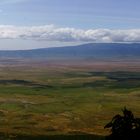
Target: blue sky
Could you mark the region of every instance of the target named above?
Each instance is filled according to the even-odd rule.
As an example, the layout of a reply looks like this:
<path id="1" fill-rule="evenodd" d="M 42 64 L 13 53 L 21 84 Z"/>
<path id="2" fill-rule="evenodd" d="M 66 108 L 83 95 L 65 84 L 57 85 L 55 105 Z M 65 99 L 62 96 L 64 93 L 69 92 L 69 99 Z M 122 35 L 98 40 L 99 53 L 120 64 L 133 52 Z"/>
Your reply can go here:
<path id="1" fill-rule="evenodd" d="M 65 27 L 86 28 L 86 29 L 93 28 L 113 28 L 117 29 L 132 28 L 139 28 L 140 24 L 140 1 L 138 0 L 1 0 L 0 5 L 0 24 L 21 25 L 27 26 L 28 25 L 41 25 L 52 24 Z"/>
<path id="2" fill-rule="evenodd" d="M 129 41 L 130 38 L 130 42 L 139 42 L 140 26 L 140 0 L 0 0 L 0 25 L 2 25 L 1 30 L 5 30 L 0 32 L 0 49 L 23 49 L 43 47 L 67 45 L 76 44 L 86 42 L 105 42 L 103 41 L 122 42 Z M 45 27 L 46 25 L 55 26 L 50 28 L 51 30 Z M 81 32 L 85 35 L 79 37 L 79 32 Z M 119 39 L 123 34 L 124 40 Z M 14 26 L 14 28 L 9 28 L 9 26 Z M 34 27 L 31 32 L 30 27 Z M 29 37 L 29 32 L 33 33 Z M 94 33 L 99 34 L 95 37 Z M 26 27 L 26 30 L 22 29 L 22 28 Z M 106 31 L 100 29 L 108 29 Z M 129 32 L 129 36 L 125 35 Z M 35 47 L 31 44 L 36 44 Z M 114 33 L 117 31 L 117 35 Z M 137 28 L 139 32 L 136 31 Z M 14 34 L 16 31 L 16 35 Z M 13 46 L 11 45 L 13 42 Z"/>

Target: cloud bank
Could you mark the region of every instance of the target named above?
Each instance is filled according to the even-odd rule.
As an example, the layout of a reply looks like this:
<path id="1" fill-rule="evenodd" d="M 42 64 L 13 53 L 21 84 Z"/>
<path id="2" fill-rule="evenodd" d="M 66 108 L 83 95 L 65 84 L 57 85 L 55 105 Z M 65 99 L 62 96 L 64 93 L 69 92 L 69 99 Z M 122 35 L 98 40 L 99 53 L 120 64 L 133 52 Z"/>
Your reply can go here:
<path id="1" fill-rule="evenodd" d="M 63 28 L 57 27 L 53 25 L 35 26 L 20 26 L 4 25 L 0 25 L 0 39 L 25 39 L 29 40 L 46 41 L 50 41 L 69 42 L 97 42 L 101 43 L 105 42 L 108 43 L 117 42 L 115 43 L 122 42 L 140 42 L 140 29 L 136 29 L 120 30 L 102 29 L 91 29 L 85 30 L 81 29 L 69 28 Z"/>

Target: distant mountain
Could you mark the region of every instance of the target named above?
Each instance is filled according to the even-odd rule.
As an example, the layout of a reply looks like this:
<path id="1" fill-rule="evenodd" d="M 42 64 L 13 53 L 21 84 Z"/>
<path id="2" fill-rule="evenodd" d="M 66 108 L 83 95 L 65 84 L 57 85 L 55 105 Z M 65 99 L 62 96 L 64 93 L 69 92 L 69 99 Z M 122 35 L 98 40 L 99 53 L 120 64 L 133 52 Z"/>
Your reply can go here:
<path id="1" fill-rule="evenodd" d="M 0 51 L 0 58 L 16 58 L 43 59 L 102 59 L 140 59 L 140 44 L 138 43 L 131 44 L 119 43 L 89 43 L 91 44 L 86 44 L 75 46 L 62 47 L 48 48 L 39 49 L 27 50 L 8 51 Z"/>

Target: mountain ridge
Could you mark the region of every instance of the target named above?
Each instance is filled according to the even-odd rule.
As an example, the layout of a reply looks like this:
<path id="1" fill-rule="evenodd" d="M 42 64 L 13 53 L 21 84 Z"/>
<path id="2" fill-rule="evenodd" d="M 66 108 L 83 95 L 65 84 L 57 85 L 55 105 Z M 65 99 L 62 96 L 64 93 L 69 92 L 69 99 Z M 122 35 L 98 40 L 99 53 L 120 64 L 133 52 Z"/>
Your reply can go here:
<path id="1" fill-rule="evenodd" d="M 0 50 L 0 58 L 22 58 L 45 59 L 140 59 L 140 43 L 132 43 L 128 44 L 122 43 L 88 43 L 90 44 L 85 44 L 73 46 L 61 47 L 46 48 L 27 50 Z"/>

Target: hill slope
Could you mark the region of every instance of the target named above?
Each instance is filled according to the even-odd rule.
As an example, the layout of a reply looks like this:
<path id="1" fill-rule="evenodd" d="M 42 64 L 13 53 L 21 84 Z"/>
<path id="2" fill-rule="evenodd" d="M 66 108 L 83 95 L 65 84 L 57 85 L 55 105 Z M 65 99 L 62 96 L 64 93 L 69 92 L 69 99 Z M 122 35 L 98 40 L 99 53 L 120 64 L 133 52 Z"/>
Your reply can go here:
<path id="1" fill-rule="evenodd" d="M 26 50 L 8 51 L 0 51 L 0 58 L 25 58 L 48 59 L 140 59 L 140 44 L 132 44 L 106 43 L 89 43 L 91 44 L 87 44 L 76 46 L 62 47 L 50 48 L 38 49 L 30 50 Z"/>

